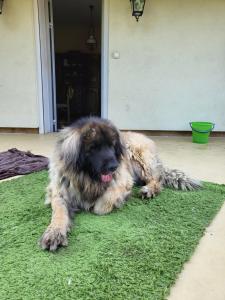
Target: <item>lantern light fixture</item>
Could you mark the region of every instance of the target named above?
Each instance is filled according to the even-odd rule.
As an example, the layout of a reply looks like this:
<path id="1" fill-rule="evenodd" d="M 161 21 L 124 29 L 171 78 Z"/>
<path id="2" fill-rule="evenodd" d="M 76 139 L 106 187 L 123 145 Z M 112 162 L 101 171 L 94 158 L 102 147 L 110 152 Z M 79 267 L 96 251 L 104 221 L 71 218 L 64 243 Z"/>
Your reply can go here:
<path id="1" fill-rule="evenodd" d="M 145 0 L 130 0 L 132 12 L 132 16 L 134 16 L 135 17 L 137 22 L 139 21 L 139 16 L 140 18 L 143 14 L 145 5 Z"/>
<path id="2" fill-rule="evenodd" d="M 3 4 L 4 0 L 0 0 L 0 14 L 2 14 L 3 6 Z"/>
<path id="3" fill-rule="evenodd" d="M 89 48 L 89 49 L 93 51 L 96 47 L 97 43 L 95 35 L 95 31 L 94 22 L 93 14 L 94 6 L 92 5 L 89 6 L 90 12 L 90 23 L 88 39 L 87 38 L 86 43 Z"/>

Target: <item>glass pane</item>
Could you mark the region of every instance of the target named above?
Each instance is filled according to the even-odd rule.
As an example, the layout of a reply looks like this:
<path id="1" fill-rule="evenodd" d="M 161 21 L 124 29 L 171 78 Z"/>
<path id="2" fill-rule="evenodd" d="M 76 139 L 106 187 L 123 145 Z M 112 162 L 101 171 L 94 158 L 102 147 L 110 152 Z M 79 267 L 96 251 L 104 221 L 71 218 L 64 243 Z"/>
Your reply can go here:
<path id="1" fill-rule="evenodd" d="M 134 3 L 134 11 L 138 11 L 142 12 L 143 10 L 144 4 L 144 0 L 135 0 Z"/>

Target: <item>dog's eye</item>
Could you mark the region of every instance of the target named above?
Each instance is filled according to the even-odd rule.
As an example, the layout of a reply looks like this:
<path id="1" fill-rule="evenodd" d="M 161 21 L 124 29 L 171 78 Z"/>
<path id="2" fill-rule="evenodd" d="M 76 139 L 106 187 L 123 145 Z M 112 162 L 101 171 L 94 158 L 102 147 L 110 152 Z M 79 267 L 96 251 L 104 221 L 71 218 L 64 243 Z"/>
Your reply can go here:
<path id="1" fill-rule="evenodd" d="M 117 143 L 117 142 L 118 141 L 114 140 L 113 140 L 112 144 L 113 142 L 112 147 L 115 147 Z"/>
<path id="2" fill-rule="evenodd" d="M 110 149 L 114 150 L 116 145 L 116 140 L 113 140 L 109 146 Z"/>
<path id="3" fill-rule="evenodd" d="M 89 153 L 93 153 L 97 148 L 97 145 L 91 145 L 88 150 L 87 152 Z"/>

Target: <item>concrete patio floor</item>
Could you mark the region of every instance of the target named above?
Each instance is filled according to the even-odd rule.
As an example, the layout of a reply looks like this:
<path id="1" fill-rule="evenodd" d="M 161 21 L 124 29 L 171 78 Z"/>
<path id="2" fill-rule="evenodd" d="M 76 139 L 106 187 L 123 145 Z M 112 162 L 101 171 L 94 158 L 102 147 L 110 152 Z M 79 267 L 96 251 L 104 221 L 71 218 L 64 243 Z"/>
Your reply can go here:
<path id="1" fill-rule="evenodd" d="M 186 264 L 170 294 L 168 300 L 197 300 L 201 299 L 208 300 L 225 300 L 225 204 L 206 231 L 190 261 Z M 202 180 L 225 184 L 225 138 L 211 138 L 209 144 L 205 145 L 193 144 L 190 137 L 154 137 L 152 138 L 157 144 L 160 156 L 164 163 L 169 167 L 178 168 L 183 170 L 193 177 Z M 21 150 L 29 150 L 34 153 L 50 156 L 58 134 L 37 135 L 31 134 L 0 134 L 0 151 L 4 151 L 10 148 L 17 148 Z"/>

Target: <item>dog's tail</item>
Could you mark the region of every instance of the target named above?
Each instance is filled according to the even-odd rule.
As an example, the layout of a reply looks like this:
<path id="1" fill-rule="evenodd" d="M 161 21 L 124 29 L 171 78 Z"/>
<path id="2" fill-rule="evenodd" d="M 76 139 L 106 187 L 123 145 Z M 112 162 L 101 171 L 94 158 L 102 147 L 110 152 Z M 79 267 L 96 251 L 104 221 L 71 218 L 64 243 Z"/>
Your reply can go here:
<path id="1" fill-rule="evenodd" d="M 163 186 L 179 190 L 188 191 L 196 190 L 201 188 L 202 187 L 202 183 L 200 181 L 193 179 L 189 177 L 183 172 L 179 170 L 175 169 L 173 169 L 165 168 L 164 171 L 163 182 Z"/>

